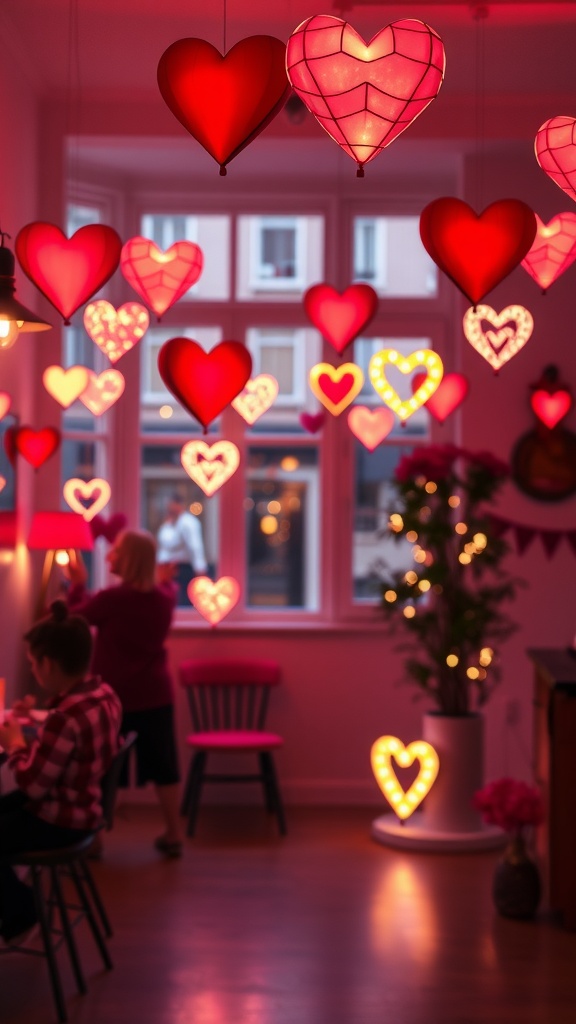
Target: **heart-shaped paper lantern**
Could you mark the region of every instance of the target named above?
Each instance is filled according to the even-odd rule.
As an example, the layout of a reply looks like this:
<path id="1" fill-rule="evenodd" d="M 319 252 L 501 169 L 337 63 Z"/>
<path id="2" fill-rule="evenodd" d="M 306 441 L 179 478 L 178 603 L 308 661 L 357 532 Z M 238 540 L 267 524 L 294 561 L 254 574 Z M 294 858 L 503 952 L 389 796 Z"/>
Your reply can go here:
<path id="1" fill-rule="evenodd" d="M 168 389 L 184 407 L 206 428 L 241 391 L 250 377 L 252 369 L 252 358 L 244 345 L 235 341 L 222 341 L 208 353 L 195 341 L 182 337 L 169 339 L 161 348 L 158 357 L 158 367 L 161 378 Z"/>
<path id="2" fill-rule="evenodd" d="M 311 322 L 339 354 L 356 338 L 372 319 L 378 307 L 378 296 L 373 288 L 366 284 L 356 284 L 349 286 L 342 294 L 327 284 L 322 283 L 313 286 L 306 291 L 303 301 L 306 314 Z"/>
<path id="3" fill-rule="evenodd" d="M 80 396 L 80 401 L 96 416 L 100 416 L 110 408 L 122 396 L 125 386 L 125 379 L 120 371 L 113 369 L 103 371 L 98 375 L 90 371 L 90 380 L 85 390 Z"/>
<path id="4" fill-rule="evenodd" d="M 361 390 L 364 382 L 364 376 L 362 370 L 353 363 L 345 363 L 335 368 L 327 363 L 319 363 L 312 367 L 309 374 L 309 383 L 313 393 L 332 415 L 337 416 L 351 403 Z"/>
<path id="5" fill-rule="evenodd" d="M 122 249 L 120 263 L 122 274 L 130 285 L 152 309 L 159 318 L 181 298 L 198 280 L 203 268 L 203 252 L 195 243 L 183 240 L 177 241 L 164 252 L 152 241 L 141 236 L 137 236 L 127 240 Z"/>
<path id="6" fill-rule="evenodd" d="M 0 391 L 0 421 L 7 415 L 10 410 L 12 401 L 10 394 L 4 391 Z"/>
<path id="7" fill-rule="evenodd" d="M 160 92 L 169 109 L 185 128 L 220 165 L 220 173 L 225 174 L 226 165 L 264 129 L 281 109 L 290 94 L 285 68 L 285 44 L 278 39 L 264 34 L 241 39 L 224 56 L 207 41 L 197 38 L 180 39 L 169 46 L 160 59 L 157 74 Z"/>
<path id="8" fill-rule="evenodd" d="M 432 28 L 419 20 L 403 20 L 392 23 L 377 33 L 367 44 L 348 22 L 329 15 L 316 15 L 303 21 L 288 40 L 286 55 L 286 67 L 292 87 L 325 130 L 357 164 L 359 176 L 363 174 L 364 165 L 374 158 L 414 121 L 438 94 L 443 80 L 445 65 L 444 47 L 440 38 Z"/>
<path id="9" fill-rule="evenodd" d="M 373 355 L 369 363 L 369 378 L 374 388 L 384 403 L 404 422 L 426 402 L 438 387 L 443 377 L 443 368 L 442 359 L 431 349 L 418 349 L 406 357 L 394 349 L 383 349 Z M 424 366 L 426 373 L 423 380 L 408 400 L 402 400 L 386 377 L 386 368 L 393 367 L 405 375 L 411 373 L 419 366 Z"/>
<path id="10" fill-rule="evenodd" d="M 95 478 L 86 482 L 79 478 L 71 478 L 64 483 L 63 492 L 64 499 L 72 510 L 80 514 L 88 522 L 94 518 L 109 502 L 111 495 L 111 487 L 105 479 Z M 86 506 L 84 502 L 90 502 Z"/>
<path id="11" fill-rule="evenodd" d="M 110 278 L 118 267 L 122 244 L 119 236 L 113 228 L 99 224 L 92 224 L 79 228 L 69 240 L 58 227 L 50 223 L 37 221 L 26 225 L 16 236 L 15 251 L 23 271 L 63 317 L 66 324 L 70 323 L 70 318 L 74 312 L 97 292 Z"/>
<path id="12" fill-rule="evenodd" d="M 496 372 L 524 346 L 532 334 L 534 322 L 530 312 L 522 306 L 512 304 L 498 313 L 489 305 L 480 305 L 467 311 L 463 319 L 463 330 L 468 341 L 489 363 Z"/>
<path id="13" fill-rule="evenodd" d="M 390 804 L 395 814 L 402 820 L 409 818 L 431 789 L 437 777 L 439 766 L 438 754 L 430 744 L 422 740 L 413 741 L 406 748 L 400 739 L 392 736 L 382 736 L 373 743 L 371 750 L 371 766 L 377 782 L 383 794 Z M 420 763 L 418 776 L 406 792 L 401 787 L 392 764 L 392 757 L 401 768 L 409 768 L 416 758 Z"/>
<path id="14" fill-rule="evenodd" d="M 95 540 L 102 535 L 109 543 L 113 543 L 121 531 L 126 527 L 128 522 L 127 517 L 124 513 L 116 513 L 107 520 L 98 514 L 94 515 L 90 522 L 90 529 Z"/>
<path id="15" fill-rule="evenodd" d="M 459 407 L 467 396 L 469 389 L 469 380 L 462 374 L 454 372 L 444 375 L 437 389 L 427 400 L 425 404 L 426 409 L 430 412 L 439 423 L 444 423 L 447 417 Z M 412 380 L 412 389 L 417 390 L 425 381 L 425 374 L 415 374 Z"/>
<path id="16" fill-rule="evenodd" d="M 355 406 L 348 412 L 348 424 L 352 432 L 369 451 L 373 451 L 388 435 L 391 431 L 395 422 L 394 414 L 388 408 L 378 408 L 373 410 L 365 406 Z"/>
<path id="17" fill-rule="evenodd" d="M 576 118 L 565 116 L 556 116 L 546 121 L 538 130 L 535 141 L 535 151 L 537 162 L 547 175 L 565 192 L 576 201 Z"/>
<path id="18" fill-rule="evenodd" d="M 240 586 L 234 577 L 224 576 L 213 582 L 209 577 L 200 576 L 194 578 L 189 584 L 187 590 L 190 601 L 199 612 L 211 625 L 215 626 L 231 611 L 238 601 L 240 593 Z"/>
<path id="19" fill-rule="evenodd" d="M 325 413 L 321 412 L 314 414 L 304 412 L 299 415 L 299 421 L 302 426 L 308 433 L 315 434 L 321 429 L 324 424 L 325 418 Z"/>
<path id="20" fill-rule="evenodd" d="M 43 383 L 46 390 L 63 408 L 68 408 L 73 402 L 79 398 L 86 389 L 90 380 L 90 371 L 84 366 L 74 366 L 66 370 L 56 364 L 46 368 L 42 377 Z"/>
<path id="21" fill-rule="evenodd" d="M 232 401 L 232 406 L 250 426 L 269 409 L 277 397 L 279 388 L 278 381 L 270 374 L 261 374 L 253 379 L 249 379 L 244 388 Z"/>
<path id="22" fill-rule="evenodd" d="M 521 264 L 540 286 L 544 293 L 576 259 L 576 213 L 564 212 L 555 216 L 545 225 L 536 213 L 537 231 L 536 236 L 531 248 Z"/>
<path id="23" fill-rule="evenodd" d="M 424 246 L 434 262 L 457 286 L 474 306 L 486 295 L 520 263 L 532 246 L 536 232 L 536 216 L 529 206 L 520 200 L 505 199 L 494 202 L 478 215 L 465 201 L 452 197 L 443 197 L 432 202 L 425 207 L 420 216 L 420 234 Z"/>
<path id="24" fill-rule="evenodd" d="M 43 465 L 47 460 L 59 447 L 61 440 L 61 433 L 57 428 L 49 426 L 36 430 L 29 426 L 21 426 L 14 429 L 12 437 L 15 452 L 19 454 L 36 469 Z"/>
<path id="25" fill-rule="evenodd" d="M 181 464 L 191 479 L 196 482 L 207 496 L 212 496 L 233 474 L 239 466 L 240 460 L 239 450 L 236 445 L 228 441 L 219 441 L 209 445 L 201 440 L 191 440 L 184 445 L 181 451 Z"/>
<path id="26" fill-rule="evenodd" d="M 536 415 L 549 429 L 553 429 L 568 413 L 572 407 L 573 401 L 571 394 L 565 388 L 550 392 L 544 389 L 538 389 L 532 393 L 530 399 L 531 407 Z"/>
<path id="27" fill-rule="evenodd" d="M 88 304 L 84 312 L 83 320 L 85 329 L 89 336 L 112 363 L 115 363 L 141 340 L 149 326 L 149 313 L 141 304 L 134 302 L 125 303 L 117 309 L 109 301 L 99 300 Z"/>

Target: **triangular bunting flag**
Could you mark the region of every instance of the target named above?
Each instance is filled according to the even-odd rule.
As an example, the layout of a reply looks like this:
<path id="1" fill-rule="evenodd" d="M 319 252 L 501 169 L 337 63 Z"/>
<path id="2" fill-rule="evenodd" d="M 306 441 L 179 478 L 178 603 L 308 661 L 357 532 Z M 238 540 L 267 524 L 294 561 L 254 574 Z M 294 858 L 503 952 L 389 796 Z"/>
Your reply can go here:
<path id="1" fill-rule="evenodd" d="M 495 535 L 497 538 L 501 537 L 510 529 L 513 524 L 510 522 L 490 513 L 489 517 L 491 525 Z"/>
<path id="2" fill-rule="evenodd" d="M 576 530 L 565 531 L 566 538 L 572 549 L 574 554 L 576 554 Z"/>
<path id="3" fill-rule="evenodd" d="M 545 552 L 549 559 L 552 557 L 564 535 L 564 531 L 550 530 L 540 530 L 540 535 Z"/>
<path id="4" fill-rule="evenodd" d="M 538 531 L 533 528 L 519 525 L 515 525 L 514 530 L 517 554 L 521 555 L 528 549 Z"/>

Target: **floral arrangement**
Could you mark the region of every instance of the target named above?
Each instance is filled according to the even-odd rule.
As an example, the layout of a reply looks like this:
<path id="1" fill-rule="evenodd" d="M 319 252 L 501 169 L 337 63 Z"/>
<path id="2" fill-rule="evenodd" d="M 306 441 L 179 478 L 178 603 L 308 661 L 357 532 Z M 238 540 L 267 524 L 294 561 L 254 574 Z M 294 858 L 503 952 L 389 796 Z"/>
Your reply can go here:
<path id="1" fill-rule="evenodd" d="M 392 631 L 401 623 L 404 634 L 413 634 L 413 642 L 401 642 L 398 648 L 409 652 L 404 667 L 411 678 L 435 703 L 442 714 L 463 716 L 485 703 L 499 677 L 495 645 L 507 638 L 516 627 L 503 611 L 503 603 L 513 598 L 518 581 L 511 578 L 500 567 L 508 549 L 488 508 L 510 473 L 507 465 L 488 452 L 470 452 L 450 444 L 418 447 L 399 461 L 395 473 L 396 505 L 390 515 L 388 528 L 394 540 L 411 543 L 414 569 L 391 571 L 385 561 L 378 566 L 383 610 Z"/>
<path id="2" fill-rule="evenodd" d="M 506 831 L 520 837 L 526 827 L 535 827 L 544 820 L 544 803 L 540 790 L 524 782 L 505 777 L 489 783 L 474 794 L 473 803 L 476 809 L 480 811 L 485 822 L 499 827 Z"/>

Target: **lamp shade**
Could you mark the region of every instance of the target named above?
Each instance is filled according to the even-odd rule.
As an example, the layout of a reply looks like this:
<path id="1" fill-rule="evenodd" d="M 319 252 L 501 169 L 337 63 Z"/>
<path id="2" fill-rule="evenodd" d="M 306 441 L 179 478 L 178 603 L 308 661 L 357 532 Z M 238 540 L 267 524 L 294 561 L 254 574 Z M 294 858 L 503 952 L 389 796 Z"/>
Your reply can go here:
<path id="1" fill-rule="evenodd" d="M 15 298 L 15 256 L 5 245 L 0 244 L 0 320 L 14 321 L 18 323 L 19 331 L 28 332 L 43 331 L 51 329 L 51 325 L 21 303 Z"/>
<path id="2" fill-rule="evenodd" d="M 60 511 L 41 511 L 34 513 L 28 539 L 28 548 L 38 550 L 74 549 L 89 550 L 93 549 L 93 536 L 89 526 L 82 516 L 74 512 Z"/>

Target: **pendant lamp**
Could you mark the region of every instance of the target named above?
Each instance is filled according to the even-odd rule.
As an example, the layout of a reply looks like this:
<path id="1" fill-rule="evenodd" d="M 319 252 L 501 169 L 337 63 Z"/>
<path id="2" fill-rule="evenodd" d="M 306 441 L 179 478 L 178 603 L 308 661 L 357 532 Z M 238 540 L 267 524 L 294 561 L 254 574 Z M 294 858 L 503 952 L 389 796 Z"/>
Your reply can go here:
<path id="1" fill-rule="evenodd" d="M 538 163 L 542 170 L 568 195 L 576 201 L 576 118 L 567 116 L 559 116 L 548 119 L 538 130 L 535 140 L 535 154 Z"/>
<path id="2" fill-rule="evenodd" d="M 14 345 L 20 332 L 32 332 L 50 330 L 52 325 L 41 319 L 38 315 L 21 304 L 15 297 L 15 256 L 4 244 L 4 240 L 7 236 L 4 232 L 0 232 L 0 349 L 7 349 Z"/>

